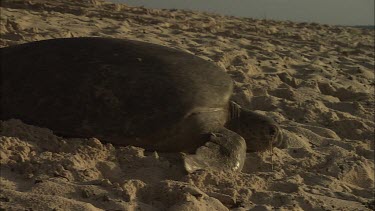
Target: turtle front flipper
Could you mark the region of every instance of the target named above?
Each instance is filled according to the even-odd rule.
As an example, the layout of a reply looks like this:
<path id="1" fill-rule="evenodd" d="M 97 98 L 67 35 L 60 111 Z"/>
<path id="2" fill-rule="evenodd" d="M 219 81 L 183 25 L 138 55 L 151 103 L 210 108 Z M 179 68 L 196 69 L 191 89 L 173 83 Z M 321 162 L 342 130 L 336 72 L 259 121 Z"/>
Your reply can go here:
<path id="1" fill-rule="evenodd" d="M 195 154 L 184 155 L 184 166 L 187 172 L 191 173 L 197 170 L 206 169 L 210 169 L 220 171 L 241 171 L 243 167 L 246 155 L 246 142 L 241 136 L 234 132 L 225 128 L 219 130 L 211 133 L 210 136 L 209 141 L 205 143 L 205 145 L 198 148 Z"/>

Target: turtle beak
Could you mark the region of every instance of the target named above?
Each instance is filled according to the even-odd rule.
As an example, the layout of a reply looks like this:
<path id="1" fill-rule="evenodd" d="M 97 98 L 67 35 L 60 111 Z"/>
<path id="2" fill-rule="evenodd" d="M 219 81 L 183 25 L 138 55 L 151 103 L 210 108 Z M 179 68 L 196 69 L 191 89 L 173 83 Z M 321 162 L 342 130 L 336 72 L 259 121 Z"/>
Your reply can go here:
<path id="1" fill-rule="evenodd" d="M 272 147 L 277 147 L 279 142 L 279 139 L 280 141 L 282 137 L 281 133 L 282 134 L 279 126 L 275 123 L 274 123 L 270 125 L 269 126 L 269 130 L 268 134 L 270 139 L 270 144 L 272 144 Z"/>
<path id="2" fill-rule="evenodd" d="M 275 147 L 282 148 L 283 144 L 283 133 L 281 128 L 279 126 L 277 132 L 275 135 L 275 137 L 273 141 L 273 146 Z"/>

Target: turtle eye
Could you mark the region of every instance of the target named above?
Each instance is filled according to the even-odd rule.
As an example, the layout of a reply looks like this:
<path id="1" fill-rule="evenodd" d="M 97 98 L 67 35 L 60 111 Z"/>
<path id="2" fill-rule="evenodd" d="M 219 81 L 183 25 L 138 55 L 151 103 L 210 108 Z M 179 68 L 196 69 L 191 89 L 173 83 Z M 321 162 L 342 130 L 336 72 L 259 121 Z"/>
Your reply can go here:
<path id="1" fill-rule="evenodd" d="M 269 134 L 274 137 L 276 136 L 278 132 L 278 128 L 277 127 L 272 125 L 272 126 L 269 127 Z"/>

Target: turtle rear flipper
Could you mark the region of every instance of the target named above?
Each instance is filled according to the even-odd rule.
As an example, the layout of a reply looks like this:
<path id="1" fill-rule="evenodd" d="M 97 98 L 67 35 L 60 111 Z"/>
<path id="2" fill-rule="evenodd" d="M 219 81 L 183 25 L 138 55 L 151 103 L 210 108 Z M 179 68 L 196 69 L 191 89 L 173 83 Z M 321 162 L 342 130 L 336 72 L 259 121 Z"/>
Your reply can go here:
<path id="1" fill-rule="evenodd" d="M 223 128 L 218 131 L 211 133 L 209 142 L 208 140 L 205 145 L 198 148 L 195 154 L 185 155 L 184 158 L 184 166 L 187 172 L 191 173 L 197 170 L 206 169 L 218 170 L 219 171 L 224 170 L 241 171 L 243 167 L 246 155 L 246 142 L 241 136 L 236 133 L 225 128 Z"/>

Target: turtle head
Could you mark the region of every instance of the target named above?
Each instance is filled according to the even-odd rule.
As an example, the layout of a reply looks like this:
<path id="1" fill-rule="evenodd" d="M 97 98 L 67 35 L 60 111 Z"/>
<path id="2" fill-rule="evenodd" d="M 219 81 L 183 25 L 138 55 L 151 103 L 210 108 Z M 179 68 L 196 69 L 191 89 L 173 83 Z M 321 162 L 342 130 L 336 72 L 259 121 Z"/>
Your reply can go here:
<path id="1" fill-rule="evenodd" d="M 232 113 L 231 117 L 226 126 L 240 135 L 245 139 L 247 146 L 247 152 L 253 152 L 271 150 L 274 146 L 278 146 L 280 142 L 281 144 L 282 134 L 280 128 L 276 122 L 270 118 L 252 111 L 245 109 L 239 106 L 234 116 Z M 233 108 L 231 112 L 233 113 Z"/>

